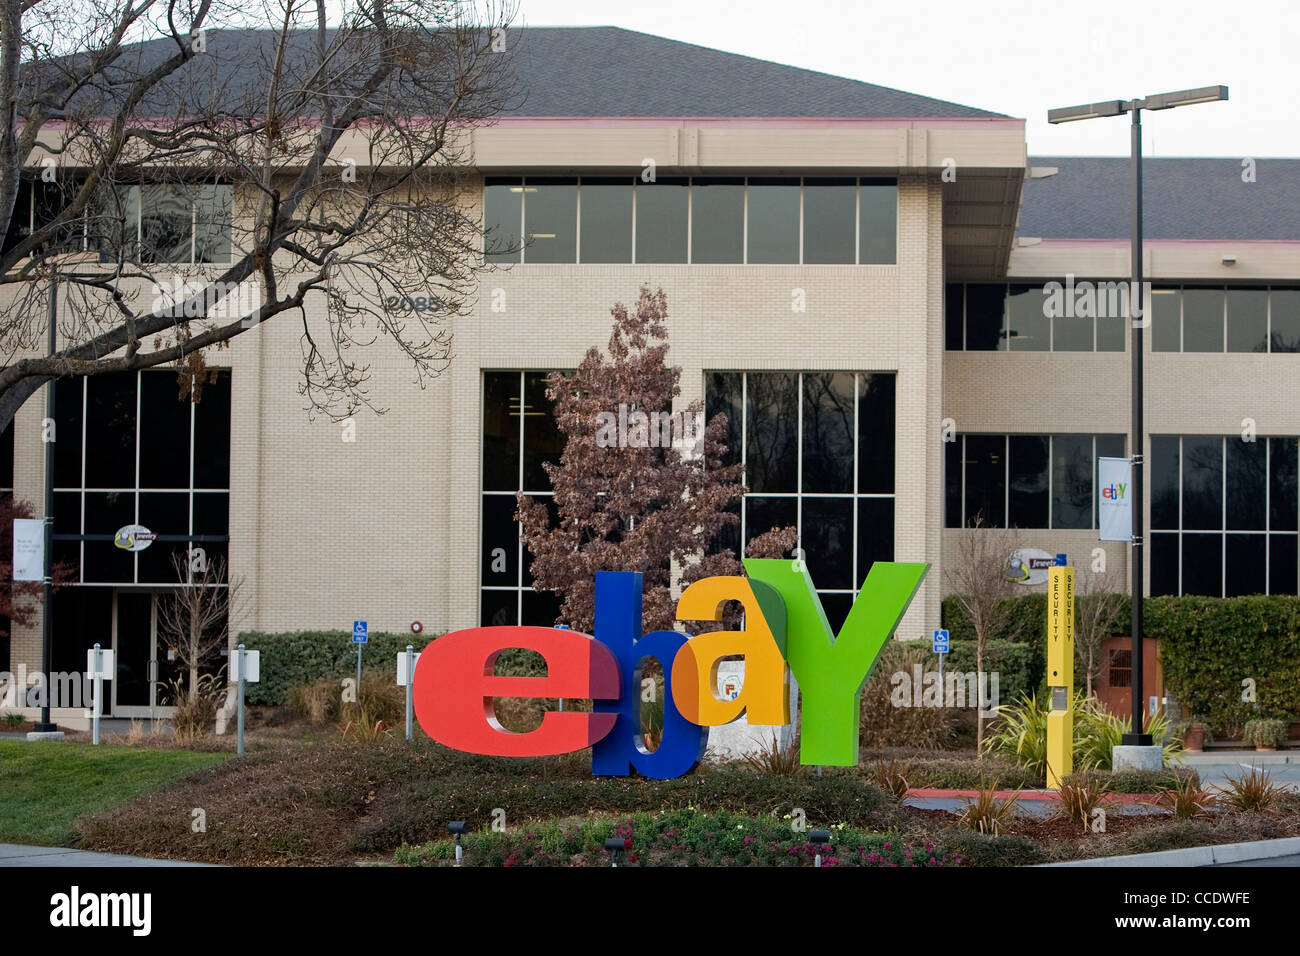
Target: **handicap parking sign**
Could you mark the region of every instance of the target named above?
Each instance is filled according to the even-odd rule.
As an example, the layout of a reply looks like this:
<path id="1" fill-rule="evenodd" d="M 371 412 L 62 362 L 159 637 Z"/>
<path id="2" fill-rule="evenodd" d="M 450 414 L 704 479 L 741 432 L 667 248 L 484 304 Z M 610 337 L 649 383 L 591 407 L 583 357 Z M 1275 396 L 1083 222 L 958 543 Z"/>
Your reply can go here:
<path id="1" fill-rule="evenodd" d="M 368 623 L 365 621 L 354 621 L 352 635 L 352 642 L 363 644 L 368 642 Z"/>
<path id="2" fill-rule="evenodd" d="M 936 629 L 933 633 L 933 653 L 944 654 L 949 653 L 949 631 L 945 629 Z"/>

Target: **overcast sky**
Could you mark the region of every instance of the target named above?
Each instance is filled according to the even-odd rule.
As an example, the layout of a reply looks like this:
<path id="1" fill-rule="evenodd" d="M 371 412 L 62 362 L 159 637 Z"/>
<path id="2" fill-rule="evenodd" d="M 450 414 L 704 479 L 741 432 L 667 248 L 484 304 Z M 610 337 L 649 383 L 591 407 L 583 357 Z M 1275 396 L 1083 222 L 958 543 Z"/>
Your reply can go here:
<path id="1" fill-rule="evenodd" d="M 1026 119 L 1029 150 L 1033 155 L 1128 155 L 1128 120 L 1122 117 L 1048 126 L 1047 109 L 1218 84 L 1230 87 L 1230 101 L 1144 114 L 1144 156 L 1300 157 L 1300 0 L 1095 0 L 1073 3 L 1056 0 L 905 0 L 882 4 L 865 0 L 741 0 L 518 0 L 523 25 L 617 26 L 957 102 Z"/>

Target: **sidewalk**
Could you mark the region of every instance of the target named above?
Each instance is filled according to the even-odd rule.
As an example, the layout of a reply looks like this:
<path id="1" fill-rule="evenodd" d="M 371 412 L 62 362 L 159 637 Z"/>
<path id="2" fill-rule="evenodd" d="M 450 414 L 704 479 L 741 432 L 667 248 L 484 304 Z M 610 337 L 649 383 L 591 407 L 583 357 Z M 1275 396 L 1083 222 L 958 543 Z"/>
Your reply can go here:
<path id="1" fill-rule="evenodd" d="M 0 867 L 204 867 L 214 865 L 210 864 L 138 857 L 94 852 L 67 848 L 31 846 L 10 844 L 0 844 Z"/>

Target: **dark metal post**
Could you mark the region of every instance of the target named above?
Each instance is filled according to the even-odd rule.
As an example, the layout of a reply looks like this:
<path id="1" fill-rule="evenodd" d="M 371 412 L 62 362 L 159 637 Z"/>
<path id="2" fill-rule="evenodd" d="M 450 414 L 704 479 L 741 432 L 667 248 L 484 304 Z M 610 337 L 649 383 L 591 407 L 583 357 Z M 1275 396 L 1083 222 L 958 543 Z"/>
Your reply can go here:
<path id="1" fill-rule="evenodd" d="M 57 726 L 51 721 L 50 707 L 53 685 L 50 679 L 52 659 L 52 576 L 54 444 L 54 434 L 45 435 L 45 449 L 43 607 L 42 613 L 43 629 L 42 666 L 45 690 L 40 721 L 35 727 L 36 732 L 45 733 L 57 731 Z M 58 285 L 57 272 L 52 272 L 49 302 L 48 354 L 52 358 L 56 352 L 57 289 Z M 52 423 L 55 419 L 55 378 L 51 377 L 47 385 L 46 404 L 46 418 Z"/>
<path id="2" fill-rule="evenodd" d="M 1144 344 L 1143 328 L 1150 319 L 1144 297 L 1143 274 L 1143 230 L 1141 100 L 1134 99 L 1131 106 L 1131 268 L 1132 278 L 1129 296 L 1131 317 L 1132 419 L 1131 443 L 1133 504 L 1132 509 L 1131 585 L 1132 723 L 1131 731 L 1123 737 L 1122 744 L 1132 746 L 1150 746 L 1152 737 L 1144 732 L 1145 701 L 1143 680 L 1144 498 L 1143 348 Z"/>

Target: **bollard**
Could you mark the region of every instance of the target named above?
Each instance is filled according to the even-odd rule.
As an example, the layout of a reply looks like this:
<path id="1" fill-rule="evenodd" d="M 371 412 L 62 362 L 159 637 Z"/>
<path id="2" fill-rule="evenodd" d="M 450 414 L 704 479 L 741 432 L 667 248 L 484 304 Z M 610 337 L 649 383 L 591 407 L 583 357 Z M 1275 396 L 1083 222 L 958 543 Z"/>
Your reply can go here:
<path id="1" fill-rule="evenodd" d="M 238 685 L 237 747 L 237 755 L 243 755 L 245 751 L 244 742 L 244 699 L 245 683 L 244 679 L 245 669 L 244 653 L 245 645 L 241 643 L 237 648 L 239 677 Z"/>
<path id="2" fill-rule="evenodd" d="M 407 659 L 406 672 L 406 737 L 408 741 L 413 739 L 413 682 L 414 660 L 414 645 L 408 644 L 406 650 Z"/>
<path id="3" fill-rule="evenodd" d="M 94 643 L 94 650 L 92 723 L 92 745 L 100 745 L 100 719 L 102 711 L 102 682 L 103 660 L 102 649 L 100 643 Z"/>

